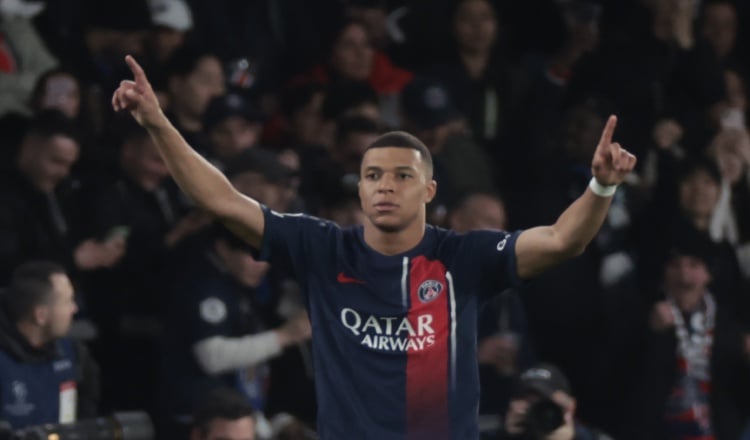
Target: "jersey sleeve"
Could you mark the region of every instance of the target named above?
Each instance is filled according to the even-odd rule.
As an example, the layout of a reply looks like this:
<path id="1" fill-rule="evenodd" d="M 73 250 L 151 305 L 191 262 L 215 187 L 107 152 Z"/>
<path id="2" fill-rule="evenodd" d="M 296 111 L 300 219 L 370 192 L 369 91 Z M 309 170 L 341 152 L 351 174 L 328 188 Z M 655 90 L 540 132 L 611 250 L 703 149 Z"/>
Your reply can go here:
<path id="1" fill-rule="evenodd" d="M 311 271 L 319 270 L 325 266 L 328 257 L 335 248 L 340 229 L 335 223 L 303 214 L 281 214 L 263 206 L 265 221 L 263 238 L 260 251 L 260 259 L 269 262 L 275 266 L 286 266 L 292 271 L 300 283 L 306 283 Z"/>
<path id="2" fill-rule="evenodd" d="M 518 274 L 515 246 L 518 237 L 522 231 L 511 232 L 487 230 L 478 230 L 465 233 L 461 248 L 461 252 L 458 256 L 459 260 L 466 270 L 474 273 L 481 285 L 481 292 L 487 292 L 482 295 L 487 296 L 492 293 L 498 293 L 510 287 L 518 287 L 524 284 Z"/>

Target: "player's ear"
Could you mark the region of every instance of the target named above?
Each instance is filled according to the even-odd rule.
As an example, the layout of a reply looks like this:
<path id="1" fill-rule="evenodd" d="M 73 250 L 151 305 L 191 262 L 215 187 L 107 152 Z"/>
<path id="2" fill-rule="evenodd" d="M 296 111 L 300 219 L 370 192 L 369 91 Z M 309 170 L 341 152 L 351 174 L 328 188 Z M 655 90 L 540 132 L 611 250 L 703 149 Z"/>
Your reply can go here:
<path id="1" fill-rule="evenodd" d="M 33 308 L 33 319 L 35 324 L 39 326 L 44 326 L 49 320 L 50 311 L 49 306 L 45 305 L 39 305 Z"/>
<path id="2" fill-rule="evenodd" d="M 426 186 L 427 190 L 426 192 L 425 203 L 427 203 L 431 202 L 434 198 L 436 194 L 437 188 L 437 182 L 433 179 L 428 182 Z"/>

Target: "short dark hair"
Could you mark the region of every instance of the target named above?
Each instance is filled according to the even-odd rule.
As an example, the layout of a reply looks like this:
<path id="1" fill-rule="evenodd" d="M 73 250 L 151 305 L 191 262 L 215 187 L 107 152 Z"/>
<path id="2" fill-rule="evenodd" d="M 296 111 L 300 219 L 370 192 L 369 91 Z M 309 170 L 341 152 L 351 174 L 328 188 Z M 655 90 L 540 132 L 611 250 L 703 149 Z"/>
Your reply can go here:
<path id="1" fill-rule="evenodd" d="M 165 75 L 167 79 L 175 76 L 180 77 L 187 76 L 195 70 L 202 59 L 206 57 L 217 57 L 215 53 L 208 50 L 202 46 L 196 43 L 188 43 L 175 50 L 166 63 L 165 68 Z"/>
<path id="2" fill-rule="evenodd" d="M 51 109 L 39 112 L 31 121 L 26 131 L 25 137 L 34 137 L 42 139 L 49 139 L 55 136 L 63 136 L 72 139 L 80 146 L 80 137 L 74 121 L 69 118 L 59 111 Z"/>
<path id="3" fill-rule="evenodd" d="M 120 145 L 124 145 L 128 142 L 139 141 L 149 137 L 148 131 L 141 126 L 131 117 L 125 118 L 117 118 L 113 124 L 112 133 L 113 137 L 118 140 Z"/>
<path id="4" fill-rule="evenodd" d="M 53 274 L 66 274 L 65 270 L 60 264 L 50 261 L 31 261 L 18 266 L 12 274 L 9 287 L 6 292 L 6 300 L 9 316 L 12 321 L 17 321 L 30 315 L 35 307 L 49 301 L 53 288 L 51 278 Z"/>
<path id="5" fill-rule="evenodd" d="M 682 183 L 698 171 L 705 171 L 709 176 L 717 185 L 721 185 L 722 179 L 720 170 L 717 164 L 710 158 L 704 155 L 699 156 L 687 159 L 679 165 L 677 176 L 677 182 Z"/>
<path id="6" fill-rule="evenodd" d="M 432 176 L 433 172 L 433 162 L 431 154 L 429 150 L 422 141 L 415 136 L 403 131 L 391 131 L 382 135 L 371 144 L 365 151 L 366 152 L 372 149 L 390 147 L 413 149 L 421 153 L 422 162 L 424 163 L 427 168 L 429 176 Z"/>
<path id="7" fill-rule="evenodd" d="M 254 415 L 254 409 L 243 395 L 233 389 L 227 388 L 217 388 L 209 392 L 205 397 L 200 405 L 196 409 L 193 416 L 193 427 L 197 428 L 203 436 L 209 432 L 211 423 L 214 419 L 221 418 L 231 420 L 235 420 Z"/>
<path id="8" fill-rule="evenodd" d="M 323 118 L 327 120 L 338 118 L 349 110 L 364 104 L 369 104 L 378 105 L 378 100 L 377 93 L 369 84 L 361 82 L 345 80 L 341 80 L 331 83 L 326 89 L 326 96 L 323 102 L 322 111 Z"/>
<path id="9" fill-rule="evenodd" d="M 352 116 L 343 118 L 338 121 L 336 133 L 336 143 L 340 143 L 345 140 L 347 136 L 353 133 L 380 134 L 381 132 L 377 122 L 365 117 L 359 116 Z"/>
<path id="10" fill-rule="evenodd" d="M 301 84 L 295 85 L 283 90 L 280 99 L 280 106 L 282 114 L 287 118 L 291 118 L 297 112 L 309 104 L 317 93 L 325 93 L 326 91 L 325 87 L 318 83 L 303 83 Z"/>
<path id="11" fill-rule="evenodd" d="M 345 16 L 342 19 L 334 21 L 333 26 L 330 26 L 327 30 L 323 32 L 323 38 L 326 58 L 330 58 L 336 45 L 337 44 L 347 28 L 351 26 L 359 26 L 367 31 L 368 27 L 365 21 L 355 17 Z M 367 40 L 371 40 L 369 36 Z"/>

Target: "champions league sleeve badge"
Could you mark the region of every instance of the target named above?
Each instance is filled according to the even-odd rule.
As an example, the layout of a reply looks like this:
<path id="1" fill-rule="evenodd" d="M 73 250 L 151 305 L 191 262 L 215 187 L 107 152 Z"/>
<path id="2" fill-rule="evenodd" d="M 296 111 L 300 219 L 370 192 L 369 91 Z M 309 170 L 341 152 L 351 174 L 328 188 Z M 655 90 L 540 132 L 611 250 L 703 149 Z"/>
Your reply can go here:
<path id="1" fill-rule="evenodd" d="M 227 311 L 225 303 L 217 297 L 208 297 L 200 303 L 200 315 L 203 320 L 211 324 L 217 324 L 223 321 L 227 315 Z"/>
<path id="2" fill-rule="evenodd" d="M 418 296 L 421 302 L 426 303 L 430 302 L 438 297 L 444 288 L 444 284 L 436 280 L 427 280 L 420 285 L 418 289 Z"/>

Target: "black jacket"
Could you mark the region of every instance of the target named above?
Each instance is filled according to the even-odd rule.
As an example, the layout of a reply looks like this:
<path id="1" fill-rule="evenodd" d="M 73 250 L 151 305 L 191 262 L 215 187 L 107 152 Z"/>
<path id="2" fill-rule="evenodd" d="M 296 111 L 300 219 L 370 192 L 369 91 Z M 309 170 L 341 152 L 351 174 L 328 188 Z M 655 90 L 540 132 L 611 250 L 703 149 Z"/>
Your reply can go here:
<path id="1" fill-rule="evenodd" d="M 49 197 L 35 188 L 18 171 L 14 171 L 2 177 L 0 185 L 0 286 L 4 286 L 10 278 L 11 271 L 21 263 L 31 259 L 40 258 L 54 260 L 73 271 L 73 249 L 80 239 L 78 226 L 80 222 L 78 217 L 81 213 L 78 204 L 78 192 L 74 182 L 62 182 L 54 193 L 65 228 L 55 221 Z"/>
<path id="2" fill-rule="evenodd" d="M 742 354 L 740 334 L 730 314 L 718 306 L 710 364 L 711 383 L 710 408 L 713 429 L 717 440 L 735 440 L 739 437 L 750 408 L 750 381 L 747 377 L 748 365 Z M 673 331 L 658 333 L 648 331 L 645 338 L 642 362 L 643 368 L 636 377 L 634 394 L 631 403 L 631 414 L 625 418 L 629 432 L 628 438 L 644 440 L 662 440 L 667 438 L 663 422 L 665 403 L 675 383 L 677 372 L 675 355 L 677 347 L 677 339 Z"/>

